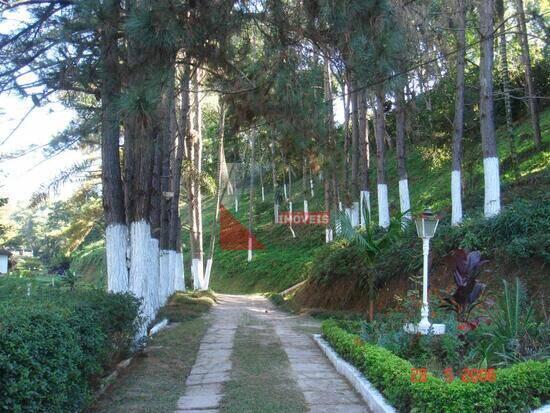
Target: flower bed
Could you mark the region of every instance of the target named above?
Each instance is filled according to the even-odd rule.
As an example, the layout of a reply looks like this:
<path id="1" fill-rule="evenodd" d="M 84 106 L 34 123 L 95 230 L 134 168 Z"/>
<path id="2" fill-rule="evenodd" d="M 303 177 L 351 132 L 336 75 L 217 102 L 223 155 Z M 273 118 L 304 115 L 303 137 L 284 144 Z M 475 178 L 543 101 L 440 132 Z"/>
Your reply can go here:
<path id="1" fill-rule="evenodd" d="M 401 412 L 438 412 L 453 413 L 526 412 L 533 408 L 539 407 L 550 399 L 550 361 L 529 361 L 516 364 L 511 367 L 496 370 L 495 382 L 465 382 L 457 378 L 449 383 L 428 373 L 424 382 L 416 382 L 410 379 L 414 366 L 408 361 L 379 346 L 363 342 L 358 335 L 353 334 L 340 327 L 335 320 L 326 320 L 322 326 L 323 336 L 340 355 L 361 371 L 374 386 Z"/>

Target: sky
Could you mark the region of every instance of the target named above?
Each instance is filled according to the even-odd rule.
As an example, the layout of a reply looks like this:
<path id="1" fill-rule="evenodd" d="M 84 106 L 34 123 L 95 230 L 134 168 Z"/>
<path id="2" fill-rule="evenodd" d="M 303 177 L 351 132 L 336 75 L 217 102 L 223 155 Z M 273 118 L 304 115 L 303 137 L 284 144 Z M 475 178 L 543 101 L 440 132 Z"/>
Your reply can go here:
<path id="1" fill-rule="evenodd" d="M 20 150 L 28 149 L 33 145 L 39 146 L 48 143 L 52 137 L 64 129 L 75 115 L 73 111 L 65 108 L 59 103 L 54 102 L 42 107 L 35 108 L 31 113 L 7 141 L 0 145 L 0 197 L 8 197 L 10 204 L 28 200 L 33 193 L 39 189 L 41 184 L 46 184 L 61 171 L 71 165 L 81 157 L 78 151 L 66 151 L 48 161 L 40 148 L 32 151 L 26 155 L 16 159 L 6 159 L 6 155 Z M 0 144 L 5 140 L 33 105 L 32 101 L 11 95 L 0 95 Z M 62 188 L 57 196 L 63 196 L 71 188 Z"/>

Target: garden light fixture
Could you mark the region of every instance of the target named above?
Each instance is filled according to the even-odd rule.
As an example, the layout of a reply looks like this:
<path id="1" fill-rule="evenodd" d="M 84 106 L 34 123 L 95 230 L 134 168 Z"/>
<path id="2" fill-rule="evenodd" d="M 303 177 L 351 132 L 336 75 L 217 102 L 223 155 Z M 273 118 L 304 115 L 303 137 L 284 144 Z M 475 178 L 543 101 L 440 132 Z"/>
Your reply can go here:
<path id="1" fill-rule="evenodd" d="M 410 323 L 405 325 L 404 330 L 410 333 L 431 334 L 439 335 L 445 333 L 445 324 L 433 324 L 428 320 L 429 313 L 428 290 L 428 273 L 429 251 L 429 244 L 430 240 L 435 234 L 440 219 L 431 210 L 426 209 L 421 215 L 417 217 L 415 221 L 418 235 L 423 241 L 423 290 L 422 297 L 421 320 L 418 325 Z"/>

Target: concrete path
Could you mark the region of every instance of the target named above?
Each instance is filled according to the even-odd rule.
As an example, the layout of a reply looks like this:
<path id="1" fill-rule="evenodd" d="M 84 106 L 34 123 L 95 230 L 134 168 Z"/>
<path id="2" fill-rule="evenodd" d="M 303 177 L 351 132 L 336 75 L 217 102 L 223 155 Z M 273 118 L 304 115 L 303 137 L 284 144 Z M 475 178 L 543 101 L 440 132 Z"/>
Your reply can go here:
<path id="1" fill-rule="evenodd" d="M 291 369 L 288 373 L 290 378 L 296 382 L 308 404 L 309 412 L 316 413 L 350 413 L 369 412 L 366 405 L 345 379 L 339 375 L 312 339 L 312 333 L 319 333 L 319 323 L 309 317 L 291 315 L 277 310 L 266 298 L 259 296 L 241 296 L 219 295 L 219 302 L 211 312 L 213 318 L 211 326 L 202 340 L 196 362 L 186 382 L 185 394 L 179 399 L 176 413 L 191 413 L 196 412 L 209 413 L 218 412 L 223 395 L 223 384 L 229 380 L 231 368 L 231 356 L 235 332 L 242 317 L 251 317 L 261 319 L 273 328 L 279 337 L 290 362 Z"/>

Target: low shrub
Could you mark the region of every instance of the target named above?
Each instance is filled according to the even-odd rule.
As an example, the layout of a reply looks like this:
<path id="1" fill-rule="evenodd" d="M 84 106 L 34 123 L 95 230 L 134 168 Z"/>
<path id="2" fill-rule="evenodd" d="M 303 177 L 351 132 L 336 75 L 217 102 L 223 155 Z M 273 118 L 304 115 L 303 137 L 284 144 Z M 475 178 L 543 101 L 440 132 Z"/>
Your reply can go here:
<path id="1" fill-rule="evenodd" d="M 368 276 L 368 264 L 365 253 L 360 246 L 343 239 L 337 239 L 337 240 L 320 248 L 313 262 L 311 273 L 312 278 L 321 283 L 328 283 L 335 280 L 353 274 L 363 278 Z"/>
<path id="2" fill-rule="evenodd" d="M 0 308 L 0 411 L 13 413 L 24 412 L 38 412 L 59 413 L 80 411 L 87 404 L 100 376 L 124 355 L 129 350 L 139 326 L 139 300 L 128 294 L 110 294 L 100 291 L 68 291 L 61 288 L 32 286 L 31 295 L 27 296 L 28 287 L 16 289 L 17 282 L 9 281 L 9 288 L 12 294 L 3 298 Z"/>
<path id="3" fill-rule="evenodd" d="M 411 377 L 411 369 L 417 366 L 382 347 L 362 341 L 358 335 L 348 332 L 332 319 L 322 323 L 323 335 L 337 353 L 357 367 L 386 398 L 389 402 L 402 412 L 425 413 L 475 413 L 527 412 L 532 408 L 539 407 L 550 399 L 550 361 L 530 361 L 521 363 L 496 371 L 496 380 L 492 382 L 475 383 L 463 381 L 457 378 L 450 383 L 428 374 L 425 382 L 412 382 Z"/>
<path id="4" fill-rule="evenodd" d="M 550 236 L 550 203 L 543 200 L 532 201 L 522 200 L 517 200 L 504 208 L 499 215 L 489 219 L 479 216 L 468 217 L 460 226 L 452 227 L 446 223 L 442 224 L 434 241 L 434 248 L 442 254 L 457 248 L 462 248 L 470 250 L 480 250 L 484 256 L 492 257 L 497 256 L 511 258 L 519 262 L 524 259 L 534 257 L 541 258 L 546 262 L 550 262 Z"/>

